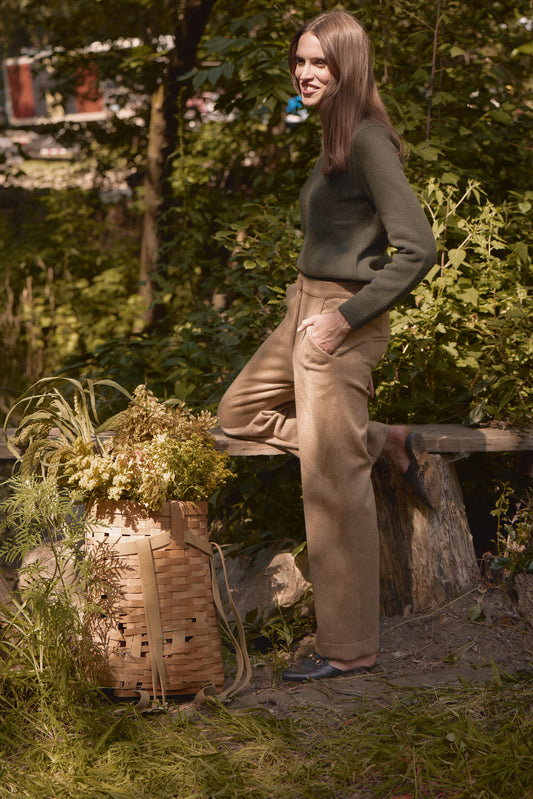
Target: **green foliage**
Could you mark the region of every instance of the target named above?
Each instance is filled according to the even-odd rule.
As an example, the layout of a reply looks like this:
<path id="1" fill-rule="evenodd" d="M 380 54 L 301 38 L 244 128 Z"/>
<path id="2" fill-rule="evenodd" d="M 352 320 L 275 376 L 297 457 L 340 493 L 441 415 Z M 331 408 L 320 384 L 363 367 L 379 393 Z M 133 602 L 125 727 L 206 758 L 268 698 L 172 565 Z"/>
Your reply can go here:
<path id="1" fill-rule="evenodd" d="M 56 480 L 60 486 L 74 486 L 86 501 L 101 498 L 115 500 L 131 499 L 155 510 L 171 499 L 198 501 L 207 499 L 214 490 L 228 480 L 232 473 L 227 467 L 228 455 L 216 450 L 210 433 L 216 422 L 207 410 L 193 415 L 182 402 L 160 403 L 144 385 L 138 386 L 131 397 L 122 387 L 112 381 L 81 381 L 65 378 L 44 378 L 30 388 L 12 407 L 6 419 L 5 431 L 12 415 L 22 414 L 19 425 L 10 446 L 19 449 L 22 475 L 32 475 L 38 472 Z M 98 407 L 103 398 L 97 395 L 97 389 L 113 389 L 131 400 L 126 409 L 99 422 Z M 116 435 L 103 439 L 102 431 L 116 431 Z"/>
<path id="2" fill-rule="evenodd" d="M 528 31 L 529 8 L 526 0 L 493 0 L 482 5 L 463 2 L 440 4 L 440 18 L 437 18 L 437 4 L 421 4 L 412 0 L 385 0 L 377 15 L 372 2 L 364 2 L 351 9 L 366 23 L 374 45 L 377 76 L 394 121 L 406 139 L 412 155 L 412 170 L 423 177 L 439 177 L 446 170 L 468 179 L 481 180 L 491 199 L 503 200 L 511 187 L 523 190 L 529 188 L 526 174 L 516 164 L 532 164 L 527 142 L 531 134 L 531 116 L 527 109 L 531 101 L 530 60 L 523 47 L 530 35 Z"/>
<path id="3" fill-rule="evenodd" d="M 502 572 L 505 578 L 512 581 L 513 577 L 522 572 L 533 574 L 533 495 L 530 490 L 527 494 L 525 500 L 519 501 L 512 511 L 511 507 L 512 487 L 507 483 L 502 489 L 492 513 L 497 519 L 497 540 L 498 553 L 496 557 L 491 560 L 490 567 L 494 572 Z"/>
<path id="4" fill-rule="evenodd" d="M 494 667 L 494 682 L 479 690 L 465 684 L 458 688 L 417 690 L 416 694 L 409 692 L 386 715 L 386 722 L 375 728 L 365 756 L 367 785 L 376 797 L 388 797 L 396 793 L 423 796 L 445 796 L 451 799 L 497 796 L 522 797 L 530 792 L 526 773 L 529 767 L 530 755 L 524 746 L 530 722 L 522 713 L 524 696 L 520 697 L 515 689 L 520 682 L 527 694 L 531 689 L 531 680 L 526 676 L 524 682 L 500 673 Z"/>
<path id="5" fill-rule="evenodd" d="M 485 197 L 478 184 L 470 183 L 464 191 L 431 179 L 421 197 L 432 219 L 439 250 L 439 261 L 428 278 L 416 289 L 411 298 L 391 314 L 391 340 L 388 352 L 377 370 L 378 386 L 375 414 L 385 421 L 423 422 L 460 421 L 470 424 L 486 423 L 493 419 L 506 421 L 519 426 L 528 423 L 533 396 L 530 374 L 533 367 L 533 347 L 528 323 L 531 281 L 531 273 L 527 242 L 531 232 L 529 222 L 517 223 L 520 214 L 532 205 L 529 198 L 512 199 L 497 207 Z"/>
<path id="6" fill-rule="evenodd" d="M 230 3 L 215 13 L 212 29 L 213 34 L 205 40 L 200 54 L 202 58 L 215 65 L 198 69 L 193 75 L 193 87 L 198 90 L 209 86 L 223 90 L 219 105 L 223 110 L 236 109 L 241 113 L 260 115 L 279 112 L 294 91 L 286 66 L 288 38 L 300 23 L 301 18 L 294 6 L 281 11 L 263 0 L 256 0 L 254 9 L 246 16 L 236 12 Z"/>
<path id="7" fill-rule="evenodd" d="M 83 540 L 86 527 L 80 507 L 80 497 L 60 490 L 51 478 L 40 480 L 35 478 L 18 476 L 7 482 L 8 494 L 0 504 L 0 557 L 8 564 L 21 563 L 28 553 L 46 541 L 51 545 L 56 563 L 59 559 L 59 541 L 66 540 L 72 548 L 78 546 Z M 53 573 L 61 571 L 55 568 Z"/>
<path id="8" fill-rule="evenodd" d="M 393 338 L 377 375 L 380 386 L 373 415 L 391 421 L 463 421 L 472 425 L 496 419 L 518 424 L 527 423 L 531 397 L 531 343 L 526 318 L 532 271 L 529 252 L 531 195 L 517 191 L 525 174 L 519 160 L 531 158 L 524 148 L 529 115 L 521 112 L 531 95 L 522 45 L 527 33 L 521 3 L 491 4 L 486 16 L 461 4 L 442 13 L 435 43 L 436 10 L 408 1 L 384 4 L 379 20 L 368 2 L 353 9 L 368 27 L 375 46 L 376 74 L 396 122 L 408 141 L 408 174 L 432 221 L 440 252 L 440 264 L 409 300 L 393 311 Z M 236 19 L 231 6 L 221 16 L 234 38 L 216 36 L 216 16 L 202 52 L 217 66 L 201 68 L 192 76 L 195 87 L 219 91 L 218 109 L 230 117 L 183 131 L 183 146 L 176 161 L 177 197 L 183 197 L 187 180 L 198 189 L 177 203 L 183 211 L 179 233 L 181 262 L 170 264 L 168 278 L 190 291 L 189 311 L 183 320 L 182 293 L 174 301 L 176 348 L 184 357 L 172 374 L 178 396 L 201 397 L 211 403 L 281 317 L 285 286 L 295 278 L 294 266 L 300 244 L 296 198 L 320 143 L 314 116 L 291 132 L 282 120 L 283 103 L 292 90 L 284 62 L 288 33 L 310 9 L 271 13 L 257 3 L 257 16 Z M 487 149 L 498 153 L 498 170 L 487 170 Z M 502 107 L 512 94 L 515 109 L 508 120 Z M 209 231 L 209 243 L 198 238 L 198 225 Z M 202 166 L 202 152 L 210 156 L 208 176 Z M 457 138 L 460 114 L 466 135 Z M 222 199 L 213 218 L 215 193 Z M 191 256 L 183 255 L 183 242 L 189 244 Z M 258 86 L 257 74 L 271 86 Z M 455 14 L 461 15 L 461 26 L 454 25 Z M 225 249 L 212 250 L 218 241 Z"/>
<path id="9" fill-rule="evenodd" d="M 112 336 L 126 336 L 130 334 L 140 313 L 141 302 L 137 292 L 137 259 L 138 237 L 131 225 L 136 216 L 122 207 L 107 207 L 96 193 L 73 190 L 52 192 L 32 198 L 20 191 L 9 190 L 0 209 L 0 329 L 3 345 L 0 361 L 3 377 L 0 392 L 0 411 L 6 413 L 12 397 L 43 374 L 52 373 L 68 362 L 85 358 Z"/>
<path id="10" fill-rule="evenodd" d="M 530 787 L 532 718 L 528 712 L 532 699 L 531 675 L 524 674 L 510 677 L 495 670 L 494 679 L 486 684 L 473 683 L 434 689 L 404 689 L 400 696 L 382 691 L 378 709 L 363 700 L 355 712 L 343 706 L 343 696 L 334 704 L 293 708 L 289 718 L 260 710 L 236 713 L 223 709 L 186 716 L 176 708 L 158 716 L 138 717 L 133 711 L 116 719 L 106 707 L 95 707 L 89 712 L 74 706 L 67 724 L 48 702 L 45 712 L 38 710 L 18 727 L 12 723 L 0 732 L 4 754 L 1 770 L 3 795 L 32 799 L 56 799 L 105 797 L 171 799 L 178 796 L 265 799 L 282 796 L 288 799 L 330 799 L 337 796 L 369 796 L 384 799 L 395 796 L 442 797 L 449 799 L 474 799 L 504 796 L 508 799 L 531 799 Z"/>
<path id="11" fill-rule="evenodd" d="M 237 478 L 216 496 L 217 533 L 226 542 L 232 544 L 248 556 L 254 557 L 269 547 L 276 546 L 290 549 L 305 540 L 301 486 L 298 460 L 291 456 L 254 456 L 254 458 L 234 459 L 232 466 Z"/>
<path id="12" fill-rule="evenodd" d="M 297 229 L 297 209 L 279 209 L 274 197 L 269 196 L 263 204 L 245 204 L 230 195 L 226 208 L 211 208 L 212 199 L 205 195 L 206 211 L 222 215 L 209 221 L 213 229 L 209 244 L 202 235 L 204 221 L 201 217 L 203 200 L 197 195 L 194 221 L 199 228 L 186 235 L 191 251 L 180 252 L 181 262 L 169 264 L 169 277 L 182 288 L 166 297 L 170 320 L 174 320 L 171 333 L 156 337 L 146 334 L 119 340 L 114 339 L 97 348 L 86 366 L 95 378 L 105 376 L 118 380 L 129 388 L 144 380 L 161 396 L 177 396 L 193 406 L 206 405 L 214 411 L 228 379 L 239 371 L 266 335 L 281 319 L 284 312 L 284 297 L 287 284 L 296 280 L 295 262 L 302 236 Z"/>
<path id="13" fill-rule="evenodd" d="M 7 414 L 4 426 L 4 434 L 12 421 L 16 419 L 17 427 L 15 435 L 8 445 L 21 462 L 22 477 L 30 477 L 39 472 L 44 475 L 57 473 L 57 467 L 68 459 L 75 444 L 85 447 L 101 449 L 102 443 L 98 437 L 99 418 L 98 413 L 98 399 L 102 405 L 103 396 L 97 397 L 97 389 L 110 388 L 129 399 L 128 393 L 120 386 L 112 381 L 80 381 L 72 378 L 46 377 L 38 381 L 19 397 Z"/>
<path id="14" fill-rule="evenodd" d="M 227 466 L 228 456 L 216 450 L 211 434 L 215 421 L 207 410 L 195 416 L 181 402 L 172 406 L 161 404 L 145 386 L 138 386 L 128 407 L 106 423 L 106 429 L 116 428 L 116 436 L 102 443 L 99 450 L 83 445 L 72 453 L 62 468 L 63 479 L 82 490 L 86 498 L 127 499 L 137 501 L 156 511 L 166 500 L 205 500 L 232 476 Z"/>
<path id="15" fill-rule="evenodd" d="M 312 634 L 316 627 L 312 590 L 310 587 L 297 603 L 288 607 L 279 606 L 265 619 L 257 608 L 249 611 L 243 619 L 249 651 L 256 652 L 260 659 L 262 654 L 266 654 L 272 670 L 272 678 L 275 683 L 281 679 L 281 673 L 288 665 L 299 641 Z"/>
<path id="16" fill-rule="evenodd" d="M 385 421 L 430 422 L 451 420 L 477 424 L 496 419 L 520 425 L 528 422 L 531 404 L 532 343 L 527 322 L 531 276 L 528 242 L 532 228 L 524 214 L 531 205 L 531 198 L 511 196 L 507 202 L 495 206 L 474 181 L 460 189 L 452 175 L 444 175 L 442 180 L 431 179 L 419 196 L 432 222 L 439 249 L 439 262 L 430 275 L 392 315 L 392 337 L 388 351 L 375 375 L 379 385 L 373 415 Z M 220 227 L 214 238 L 225 245 L 228 255 L 223 274 L 211 266 L 200 283 L 213 302 L 197 302 L 185 321 L 175 324 L 174 334 L 150 361 L 154 367 L 166 352 L 163 368 L 175 394 L 211 404 L 220 397 L 223 386 L 217 376 L 233 377 L 283 315 L 285 286 L 297 278 L 294 266 L 300 241 L 294 220 L 267 198 L 264 205 L 241 206 L 238 218 Z M 154 369 L 150 379 L 162 379 Z"/>
<path id="17" fill-rule="evenodd" d="M 80 555 L 87 527 L 79 501 L 72 493 L 59 490 L 53 479 L 35 480 L 15 478 L 9 482 L 9 496 L 0 503 L 1 554 L 5 562 L 19 564 L 18 593 L 2 611 L 2 627 L 0 637 L 0 709 L 4 734 L 16 727 L 21 734 L 27 728 L 41 727 L 42 734 L 52 734 L 58 720 L 71 718 L 77 704 L 84 706 L 94 703 L 97 679 L 104 666 L 104 652 L 99 643 L 102 619 L 110 607 L 91 603 L 90 596 L 111 595 L 116 589 L 112 569 L 104 547 L 99 553 Z"/>

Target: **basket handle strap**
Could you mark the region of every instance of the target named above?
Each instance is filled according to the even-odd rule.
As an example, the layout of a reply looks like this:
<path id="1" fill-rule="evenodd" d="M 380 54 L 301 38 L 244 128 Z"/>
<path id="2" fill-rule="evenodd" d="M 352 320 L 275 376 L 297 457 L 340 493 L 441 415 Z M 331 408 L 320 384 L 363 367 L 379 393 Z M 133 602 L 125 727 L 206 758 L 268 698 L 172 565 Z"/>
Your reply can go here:
<path id="1" fill-rule="evenodd" d="M 234 645 L 237 657 L 237 671 L 234 681 L 231 686 L 215 696 L 220 701 L 228 701 L 242 691 L 249 683 L 251 679 L 251 666 L 247 648 L 244 627 L 238 610 L 233 600 L 229 584 L 224 556 L 221 548 L 217 543 L 212 542 L 220 557 L 223 570 L 227 596 L 237 628 L 238 639 L 233 633 L 225 614 L 220 595 L 213 560 L 211 562 L 213 593 L 215 604 Z"/>
<path id="2" fill-rule="evenodd" d="M 138 554 L 139 551 L 137 543 L 141 537 L 140 536 L 128 541 L 109 541 L 109 544 L 112 550 L 118 555 L 124 556 L 129 555 Z M 170 531 L 162 531 L 164 532 L 149 536 L 143 536 L 143 538 L 147 538 L 150 542 L 150 547 L 152 551 L 167 546 L 171 539 Z M 103 539 L 104 543 L 108 539 Z"/>
<path id="3" fill-rule="evenodd" d="M 187 528 L 184 533 L 185 542 L 198 548 L 210 556 L 213 600 L 216 608 L 235 649 L 237 661 L 237 669 L 235 678 L 232 684 L 221 692 L 217 692 L 213 684 L 206 686 L 196 695 L 195 699 L 200 702 L 206 702 L 213 700 L 220 702 L 229 701 L 240 692 L 249 684 L 251 677 L 251 667 L 242 620 L 232 597 L 228 579 L 225 561 L 222 549 L 217 543 L 206 541 L 193 533 Z M 229 604 L 231 608 L 237 629 L 237 637 L 233 632 L 225 613 L 220 594 L 213 562 L 213 547 L 218 552 L 221 561 Z"/>
<path id="4" fill-rule="evenodd" d="M 152 553 L 152 546 L 150 537 L 139 537 L 136 542 L 138 556 L 139 560 L 143 599 L 150 655 L 154 698 L 157 692 L 158 681 L 161 688 L 162 701 L 165 702 L 166 672 L 163 654 L 163 634 L 159 603 L 159 599 Z"/>

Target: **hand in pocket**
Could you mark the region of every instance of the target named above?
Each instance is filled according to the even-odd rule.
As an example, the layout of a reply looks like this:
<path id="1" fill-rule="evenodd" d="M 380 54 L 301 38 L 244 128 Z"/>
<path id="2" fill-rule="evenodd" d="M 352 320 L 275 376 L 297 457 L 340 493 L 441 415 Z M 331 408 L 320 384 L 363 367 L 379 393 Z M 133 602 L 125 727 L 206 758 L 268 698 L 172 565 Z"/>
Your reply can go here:
<path id="1" fill-rule="evenodd" d="M 340 311 L 336 310 L 335 311 L 314 315 L 303 320 L 298 329 L 299 333 L 310 327 L 310 333 L 317 347 L 327 354 L 332 355 L 342 343 L 351 329 L 350 325 Z"/>

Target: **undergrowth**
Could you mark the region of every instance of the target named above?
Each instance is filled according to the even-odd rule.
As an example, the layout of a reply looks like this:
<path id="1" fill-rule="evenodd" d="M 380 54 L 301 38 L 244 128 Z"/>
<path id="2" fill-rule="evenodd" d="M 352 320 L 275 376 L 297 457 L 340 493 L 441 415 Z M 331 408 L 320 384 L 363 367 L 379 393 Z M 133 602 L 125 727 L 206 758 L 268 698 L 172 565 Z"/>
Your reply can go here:
<path id="1" fill-rule="evenodd" d="M 527 799 L 533 796 L 531 739 L 533 732 L 533 675 L 510 676 L 494 671 L 493 681 L 483 686 L 466 684 L 442 689 L 406 690 L 398 697 L 385 699 L 378 710 L 361 703 L 359 711 L 314 707 L 295 709 L 290 718 L 277 718 L 261 710 L 238 713 L 225 708 L 197 710 L 191 717 L 176 709 L 151 716 L 136 715 L 134 710 L 118 717 L 103 703 L 84 707 L 73 705 L 67 717 L 50 706 L 37 708 L 34 717 L 28 715 L 18 727 L 1 728 L 0 798 L 91 799 L 205 799 L 227 797 L 302 799 L 392 799 Z"/>

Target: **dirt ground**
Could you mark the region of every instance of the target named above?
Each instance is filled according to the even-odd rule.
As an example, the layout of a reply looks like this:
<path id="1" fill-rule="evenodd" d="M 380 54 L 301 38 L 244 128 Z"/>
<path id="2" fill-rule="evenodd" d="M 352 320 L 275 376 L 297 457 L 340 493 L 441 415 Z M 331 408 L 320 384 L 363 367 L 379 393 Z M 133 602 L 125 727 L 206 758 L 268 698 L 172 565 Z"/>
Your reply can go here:
<path id="1" fill-rule="evenodd" d="M 503 587 L 480 587 L 431 612 L 382 619 L 379 656 L 376 667 L 366 674 L 346 676 L 314 683 L 287 683 L 274 679 L 270 665 L 254 665 L 251 685 L 231 702 L 231 709 L 261 708 L 276 715 L 285 716 L 298 709 L 314 706 L 350 711 L 370 703 L 378 706 L 406 688 L 411 688 L 457 684 L 462 680 L 469 682 L 484 682 L 492 679 L 494 666 L 510 674 L 533 670 L 533 626 L 524 619 Z M 313 650 L 313 641 L 310 637 L 301 643 L 296 658 L 304 656 Z"/>

